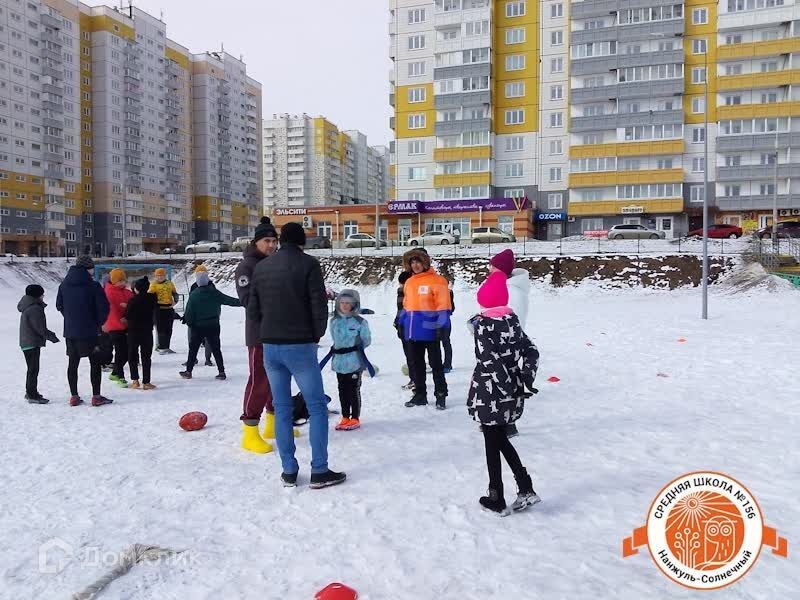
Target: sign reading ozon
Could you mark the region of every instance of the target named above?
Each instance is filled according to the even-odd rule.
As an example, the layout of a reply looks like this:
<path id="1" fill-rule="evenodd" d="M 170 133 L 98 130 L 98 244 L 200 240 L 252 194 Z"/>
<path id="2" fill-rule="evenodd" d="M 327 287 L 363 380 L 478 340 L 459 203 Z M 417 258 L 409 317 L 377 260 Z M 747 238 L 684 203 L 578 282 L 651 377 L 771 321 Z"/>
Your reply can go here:
<path id="1" fill-rule="evenodd" d="M 646 526 L 635 529 L 632 536 L 623 540 L 623 558 L 638 554 L 636 547 L 646 545 L 654 562 L 664 575 L 675 582 L 692 589 L 709 590 L 727 586 L 742 578 L 756 563 L 763 545 L 771 547 L 773 554 L 786 558 L 788 554 L 788 540 L 779 536 L 774 528 L 765 525 L 762 512 L 755 498 L 746 487 L 728 475 L 716 472 L 699 471 L 685 474 L 668 483 L 659 493 L 650 505 Z"/>

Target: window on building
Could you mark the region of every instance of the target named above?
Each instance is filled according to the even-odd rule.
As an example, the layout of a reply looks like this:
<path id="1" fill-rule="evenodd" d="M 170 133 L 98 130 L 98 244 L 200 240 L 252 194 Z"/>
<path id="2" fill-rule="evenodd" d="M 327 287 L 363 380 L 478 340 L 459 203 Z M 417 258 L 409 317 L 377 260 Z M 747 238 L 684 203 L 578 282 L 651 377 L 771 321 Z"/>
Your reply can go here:
<path id="1" fill-rule="evenodd" d="M 558 155 L 563 154 L 563 140 L 550 140 L 550 155 Z"/>
<path id="2" fill-rule="evenodd" d="M 512 178 L 513 177 L 523 177 L 524 173 L 524 168 L 523 163 L 519 162 L 514 162 L 512 163 L 507 163 L 505 171 L 506 177 Z"/>
<path id="3" fill-rule="evenodd" d="M 563 99 L 564 95 L 564 90 L 563 85 L 555 85 L 550 87 L 550 96 L 551 100 L 559 100 Z"/>
<path id="4" fill-rule="evenodd" d="M 521 198 L 525 197 L 525 192 L 524 188 L 513 188 L 504 190 L 504 198 Z"/>
<path id="5" fill-rule="evenodd" d="M 564 68 L 564 60 L 562 56 L 558 58 L 551 58 L 551 73 L 559 73 L 563 72 Z"/>
<path id="6" fill-rule="evenodd" d="M 425 22 L 426 18 L 426 11 L 423 7 L 418 9 L 412 9 L 408 11 L 408 24 L 414 24 L 421 23 Z"/>
<path id="7" fill-rule="evenodd" d="M 549 169 L 549 180 L 551 183 L 563 181 L 563 169 L 560 167 L 554 167 Z"/>
<path id="8" fill-rule="evenodd" d="M 551 5 L 551 18 L 559 18 L 563 17 L 563 3 L 558 2 Z"/>
<path id="9" fill-rule="evenodd" d="M 426 144 L 425 140 L 416 140 L 408 142 L 408 155 L 420 155 L 425 154 L 426 150 Z"/>
<path id="10" fill-rule="evenodd" d="M 696 157 L 692 159 L 692 172 L 701 173 L 705 171 L 705 161 L 704 157 Z"/>
<path id="11" fill-rule="evenodd" d="M 505 97 L 508 98 L 525 97 L 525 82 L 509 82 L 505 84 Z"/>
<path id="12" fill-rule="evenodd" d="M 692 10 L 692 23 L 696 25 L 708 23 L 708 12 L 707 8 L 697 8 Z"/>
<path id="13" fill-rule="evenodd" d="M 516 27 L 514 28 L 510 28 L 505 30 L 505 43 L 508 45 L 524 43 L 526 39 L 526 31 L 524 27 Z"/>
<path id="14" fill-rule="evenodd" d="M 525 122 L 525 113 L 524 109 L 506 109 L 504 117 L 506 117 L 504 121 L 506 125 L 514 125 L 521 124 Z"/>
<path id="15" fill-rule="evenodd" d="M 359 234 L 359 229 L 358 222 L 353 220 L 345 220 L 344 223 L 344 234 L 345 238 L 350 237 L 348 236 Z"/>
<path id="16" fill-rule="evenodd" d="M 408 117 L 408 129 L 424 129 L 426 126 L 426 114 L 409 114 Z"/>
<path id="17" fill-rule="evenodd" d="M 705 128 L 694 128 L 692 134 L 692 143 L 703 143 L 705 140 Z"/>
<path id="18" fill-rule="evenodd" d="M 705 113 L 705 97 L 693 97 L 692 100 L 692 112 L 696 114 Z"/>
<path id="19" fill-rule="evenodd" d="M 692 42 L 692 48 L 693 54 L 707 54 L 707 39 L 693 39 Z"/>
<path id="20" fill-rule="evenodd" d="M 692 67 L 692 84 L 699 84 L 706 82 L 706 67 Z"/>
<path id="21" fill-rule="evenodd" d="M 426 167 L 408 167 L 408 179 L 411 181 L 420 181 L 426 179 Z"/>
<path id="22" fill-rule="evenodd" d="M 425 65 L 427 64 L 423 61 L 413 61 L 408 63 L 408 77 L 415 77 L 424 76 L 426 71 Z"/>
<path id="23" fill-rule="evenodd" d="M 563 193 L 548 193 L 547 198 L 548 205 L 548 209 L 553 210 L 559 210 L 563 208 Z"/>
<path id="24" fill-rule="evenodd" d="M 512 136 L 506 138 L 505 148 L 507 152 L 511 152 L 520 151 L 524 150 L 524 138 L 521 136 Z"/>
<path id="25" fill-rule="evenodd" d="M 410 35 L 408 38 L 408 50 L 420 50 L 425 48 L 426 42 L 425 35 Z"/>
<path id="26" fill-rule="evenodd" d="M 563 127 L 563 112 L 555 112 L 550 114 L 550 127 Z"/>
<path id="27" fill-rule="evenodd" d="M 507 55 L 505 62 L 505 67 L 506 71 L 514 71 L 521 70 L 525 69 L 526 62 L 525 55 Z"/>
<path id="28" fill-rule="evenodd" d="M 408 88 L 408 103 L 420 103 L 425 102 L 426 98 L 426 88 L 422 87 L 417 88 Z"/>
<path id="29" fill-rule="evenodd" d="M 526 4 L 525 0 L 518 0 L 506 2 L 505 7 L 505 15 L 510 18 L 515 17 L 524 16 L 526 13 Z"/>
<path id="30" fill-rule="evenodd" d="M 551 32 L 551 46 L 558 46 L 563 45 L 563 30 L 558 30 Z"/>
<path id="31" fill-rule="evenodd" d="M 703 184 L 694 184 L 690 186 L 690 202 L 703 202 L 705 198 L 705 188 Z"/>
<path id="32" fill-rule="evenodd" d="M 582 218 L 581 221 L 581 232 L 583 233 L 589 231 L 603 231 L 603 218 Z"/>

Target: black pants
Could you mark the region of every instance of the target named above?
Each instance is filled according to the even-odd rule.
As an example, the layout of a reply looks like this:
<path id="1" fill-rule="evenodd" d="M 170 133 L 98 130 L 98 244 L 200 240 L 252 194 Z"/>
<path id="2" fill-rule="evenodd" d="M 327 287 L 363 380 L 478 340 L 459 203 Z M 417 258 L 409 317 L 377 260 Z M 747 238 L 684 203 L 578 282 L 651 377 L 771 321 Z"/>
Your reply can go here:
<path id="1" fill-rule="evenodd" d="M 204 341 L 203 345 L 205 353 L 205 360 L 207 364 L 211 360 L 212 354 L 211 349 L 209 344 Z M 191 342 L 191 328 L 187 326 L 187 333 L 188 341 Z"/>
<path id="2" fill-rule="evenodd" d="M 160 306 L 156 311 L 156 326 L 158 338 L 158 349 L 164 350 L 170 348 L 172 334 L 174 321 L 174 311 L 170 306 L 169 308 Z"/>
<path id="3" fill-rule="evenodd" d="M 505 459 L 518 482 L 523 480 L 527 473 L 522 464 L 518 454 L 507 436 L 505 426 L 493 426 L 483 425 L 482 427 L 485 444 L 485 449 L 489 481 L 489 488 L 498 491 L 501 497 L 503 493 L 501 453 Z"/>
<path id="4" fill-rule="evenodd" d="M 206 345 L 210 347 L 220 373 L 224 373 L 224 366 L 223 357 L 221 352 L 220 333 L 220 326 L 218 323 L 213 325 L 206 325 L 192 326 L 190 330 L 190 339 L 186 370 L 191 373 L 195 364 L 200 346 L 205 341 Z"/>
<path id="5" fill-rule="evenodd" d="M 406 359 L 406 364 L 408 369 L 409 375 L 410 380 L 413 381 L 414 374 L 413 363 L 413 354 L 411 350 L 411 341 L 402 340 L 403 351 Z"/>
<path id="6" fill-rule="evenodd" d="M 361 387 L 362 375 L 360 371 L 355 373 L 343 374 L 337 373 L 338 389 L 343 418 L 348 418 L 359 419 L 361 408 Z"/>
<path id="7" fill-rule="evenodd" d="M 101 378 L 102 366 L 96 354 L 92 353 L 89 357 L 90 367 L 90 379 L 92 387 L 92 394 L 99 397 L 101 388 Z M 81 357 L 77 355 L 70 355 L 68 362 L 67 377 L 71 395 L 78 396 L 78 368 L 80 364 Z"/>
<path id="8" fill-rule="evenodd" d="M 124 367 L 128 360 L 128 337 L 126 331 L 114 331 L 108 333 L 113 346 L 114 358 L 112 374 L 120 378 L 124 379 Z"/>
<path id="9" fill-rule="evenodd" d="M 441 342 L 443 350 L 443 364 L 445 368 L 452 369 L 452 364 L 453 352 L 451 342 L 451 327 L 449 326 L 440 330 Z"/>
<path id="10" fill-rule="evenodd" d="M 432 370 L 436 396 L 447 396 L 448 390 L 442 363 L 441 348 L 439 341 L 428 342 L 414 341 L 410 341 L 409 345 L 412 357 L 412 365 L 409 365 L 415 387 L 415 394 L 423 396 L 427 394 L 426 379 L 426 354 Z"/>
<path id="11" fill-rule="evenodd" d="M 153 348 L 153 341 L 152 331 L 128 331 L 127 347 L 129 364 L 130 368 L 131 380 L 135 381 L 139 380 L 139 356 L 141 352 L 141 362 L 143 374 L 142 383 L 146 384 L 151 382 L 151 359 Z"/>
<path id="12" fill-rule="evenodd" d="M 27 366 L 26 383 L 26 395 L 30 398 L 34 398 L 38 396 L 38 378 L 40 367 L 40 360 L 41 348 L 37 347 L 26 350 L 23 351 Z"/>

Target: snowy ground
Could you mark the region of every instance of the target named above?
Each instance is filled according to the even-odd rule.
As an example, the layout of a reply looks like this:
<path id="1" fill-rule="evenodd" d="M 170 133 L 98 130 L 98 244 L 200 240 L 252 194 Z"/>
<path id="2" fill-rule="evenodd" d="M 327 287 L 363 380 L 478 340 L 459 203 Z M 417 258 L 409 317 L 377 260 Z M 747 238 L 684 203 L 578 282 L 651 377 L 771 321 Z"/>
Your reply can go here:
<path id="1" fill-rule="evenodd" d="M 363 290 L 364 304 L 377 310 L 370 320 L 376 342 L 368 353 L 383 372 L 364 384 L 363 430 L 330 433 L 330 467 L 348 472 L 346 485 L 326 490 L 281 488 L 277 455 L 250 455 L 239 450 L 241 398 L 247 370 L 243 350 L 243 311 L 224 308 L 223 339 L 229 380 L 216 383 L 211 369 L 197 368 L 195 380 L 183 383 L 177 376 L 186 346 L 185 329 L 176 329 L 177 356 L 155 358 L 154 381 L 160 389 L 148 394 L 104 386 L 114 405 L 98 409 L 66 405 L 64 343 L 44 350 L 41 391 L 52 400 L 49 406 L 30 406 L 23 401 L 24 360 L 17 347 L 16 305 L 23 283 L 0 292 L 3 361 L 0 370 L 3 507 L 0 511 L 0 598 L 65 598 L 100 577 L 108 568 L 91 560 L 94 552 L 116 553 L 137 542 L 190 550 L 177 564 L 139 565 L 102 595 L 114 599 L 308 599 L 330 581 L 342 581 L 359 590 L 362 599 L 515 599 L 688 598 L 696 594 L 665 579 L 645 552 L 623 561 L 620 540 L 643 522 L 649 503 L 663 485 L 683 472 L 702 469 L 723 471 L 745 483 L 756 496 L 767 519 L 795 548 L 800 539 L 800 444 L 800 396 L 797 392 L 797 341 L 800 337 L 800 293 L 785 288 L 736 294 L 714 289 L 709 322 L 700 321 L 698 291 L 660 292 L 533 289 L 530 328 L 542 354 L 538 397 L 529 403 L 515 443 L 544 502 L 526 513 L 501 519 L 478 510 L 477 500 L 487 484 L 481 437 L 463 405 L 473 359 L 467 331 L 458 324 L 453 331 L 456 370 L 450 377 L 450 411 L 403 407 L 400 348 L 391 325 L 394 290 L 389 287 Z M 740 582 L 715 594 L 719 598 L 798 598 L 800 572 L 791 549 L 788 561 L 764 552 L 755 568 Z M 71 546 L 60 574 L 40 573 L 38 547 L 55 537 Z M 197 409 L 209 414 L 209 425 L 201 432 L 185 433 L 176 426 L 180 414 Z M 458 323 L 475 307 L 472 290 L 457 289 Z M 305 431 L 298 442 L 302 484 L 307 483 L 310 456 Z M 51 283 L 46 298 L 51 329 L 62 331 Z M 81 372 L 81 393 L 89 395 L 87 369 Z M 328 370 L 325 383 L 335 399 L 335 380 Z M 507 500 L 515 489 L 510 473 L 506 472 Z M 561 383 L 545 382 L 553 374 Z"/>

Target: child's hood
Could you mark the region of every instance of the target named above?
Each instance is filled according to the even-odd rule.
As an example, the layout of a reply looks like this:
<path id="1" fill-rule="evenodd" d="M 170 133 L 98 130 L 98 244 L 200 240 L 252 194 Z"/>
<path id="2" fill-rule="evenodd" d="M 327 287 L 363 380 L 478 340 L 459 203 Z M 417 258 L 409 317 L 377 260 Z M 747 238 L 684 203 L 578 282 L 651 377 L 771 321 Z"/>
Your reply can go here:
<path id="1" fill-rule="evenodd" d="M 353 289 L 344 289 L 337 295 L 336 303 L 335 316 L 340 317 L 355 316 L 359 315 L 361 308 L 359 293 Z M 340 303 L 344 300 L 352 301 L 352 311 L 348 314 L 342 313 L 340 309 Z"/>
<path id="2" fill-rule="evenodd" d="M 20 313 L 24 312 L 26 309 L 34 305 L 40 305 L 43 307 L 47 306 L 41 298 L 35 298 L 31 296 L 24 295 L 18 303 L 17 308 Z"/>

